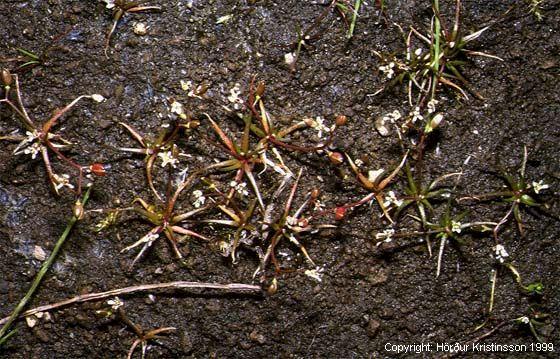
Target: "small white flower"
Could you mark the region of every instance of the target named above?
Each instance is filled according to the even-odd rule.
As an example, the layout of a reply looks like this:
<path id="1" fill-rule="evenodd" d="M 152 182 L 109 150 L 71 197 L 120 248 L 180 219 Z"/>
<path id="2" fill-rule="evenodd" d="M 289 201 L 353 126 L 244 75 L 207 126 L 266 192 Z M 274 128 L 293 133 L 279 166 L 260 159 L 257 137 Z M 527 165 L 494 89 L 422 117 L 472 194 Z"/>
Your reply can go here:
<path id="1" fill-rule="evenodd" d="M 187 117 L 184 111 L 183 105 L 177 101 L 174 100 L 171 104 L 171 112 L 176 114 L 180 116 L 182 119 L 186 119 Z"/>
<path id="2" fill-rule="evenodd" d="M 201 190 L 196 190 L 192 193 L 195 199 L 195 200 L 193 203 L 193 207 L 196 208 L 200 208 L 206 202 L 206 198 Z"/>
<path id="3" fill-rule="evenodd" d="M 184 183 L 186 179 L 188 171 L 188 166 L 187 166 L 177 174 L 176 181 L 176 183 L 177 187 Z"/>
<path id="4" fill-rule="evenodd" d="M 244 182 L 239 183 L 235 181 L 231 181 L 229 185 L 230 185 L 230 187 L 234 188 L 237 193 L 242 196 L 247 196 L 250 194 L 249 193 L 247 189 L 247 184 Z"/>
<path id="5" fill-rule="evenodd" d="M 116 310 L 125 304 L 124 303 L 119 297 L 114 297 L 114 298 L 107 301 L 107 304 L 114 310 Z"/>
<path id="6" fill-rule="evenodd" d="M 286 224 L 290 227 L 292 227 L 298 225 L 298 219 L 292 216 L 287 216 L 286 219 Z"/>
<path id="7" fill-rule="evenodd" d="M 188 91 L 192 89 L 193 88 L 192 81 L 189 80 L 189 81 L 180 80 L 180 84 L 183 91 Z"/>
<path id="8" fill-rule="evenodd" d="M 537 182 L 535 181 L 533 181 L 531 185 L 532 185 L 533 191 L 537 194 L 539 194 L 540 191 L 547 189 L 550 187 L 549 185 L 544 183 L 543 180 L 541 180 Z"/>
<path id="9" fill-rule="evenodd" d="M 291 52 L 284 54 L 284 61 L 286 65 L 291 66 L 295 63 L 296 59 L 296 56 Z"/>
<path id="10" fill-rule="evenodd" d="M 26 131 L 26 138 L 20 142 L 17 146 L 13 151 L 14 155 L 18 155 L 22 153 L 25 154 L 30 154 L 32 157 L 32 159 L 35 159 L 38 153 L 41 151 L 42 147 L 38 141 L 40 135 L 39 132 L 34 130 L 35 131 Z"/>
<path id="11" fill-rule="evenodd" d="M 389 113 L 380 118 L 378 118 L 375 124 L 377 130 L 380 134 L 382 136 L 388 136 L 390 132 L 388 127 L 385 124 L 389 122 L 394 124 L 394 123 L 402 117 L 400 112 L 397 110 L 395 110 L 391 113 Z"/>
<path id="12" fill-rule="evenodd" d="M 188 81 L 180 80 L 180 84 L 183 91 L 187 91 L 187 96 L 190 97 L 202 99 L 202 97 L 197 94 L 201 92 L 202 87 L 201 85 L 195 88 L 191 80 Z"/>
<path id="13" fill-rule="evenodd" d="M 387 78 L 390 79 L 394 76 L 394 72 L 393 68 L 395 67 L 395 63 L 394 62 L 390 62 L 388 65 L 382 66 L 379 67 L 379 70 L 382 71 Z"/>
<path id="14" fill-rule="evenodd" d="M 510 256 L 509 255 L 503 245 L 499 244 L 495 246 L 495 252 L 496 258 L 500 263 L 504 263 L 505 259 Z"/>
<path id="15" fill-rule="evenodd" d="M 415 107 L 414 112 L 413 110 L 410 114 L 409 112 L 409 117 L 413 118 L 411 119 L 412 123 L 414 123 L 419 120 L 423 120 L 423 117 L 420 112 L 420 108 L 419 107 Z"/>
<path id="16" fill-rule="evenodd" d="M 314 119 L 316 120 L 310 119 L 305 119 L 306 123 L 308 123 L 309 126 L 317 131 L 317 136 L 320 140 L 323 136 L 323 133 L 327 133 L 331 131 L 331 129 L 324 124 L 325 119 L 319 116 L 318 116 Z"/>
<path id="17" fill-rule="evenodd" d="M 148 27 L 144 23 L 140 22 L 135 22 L 133 25 L 133 32 L 137 35 L 142 36 L 147 34 Z"/>
<path id="18" fill-rule="evenodd" d="M 35 316 L 27 316 L 26 318 L 25 316 L 26 323 L 28 326 L 28 327 L 32 328 L 36 325 L 38 320 L 37 319 Z"/>
<path id="19" fill-rule="evenodd" d="M 243 104 L 243 100 L 238 96 L 241 94 L 240 84 L 236 83 L 235 83 L 234 87 L 230 90 L 230 94 L 227 98 L 229 102 L 234 104 L 234 109 L 239 110 Z"/>
<path id="20" fill-rule="evenodd" d="M 177 163 L 178 163 L 178 159 L 173 155 L 172 151 L 164 151 L 158 153 L 158 157 L 162 158 L 162 162 L 161 166 L 165 168 L 168 164 L 173 168 L 175 168 Z"/>
<path id="21" fill-rule="evenodd" d="M 304 273 L 305 275 L 318 281 L 319 282 L 321 282 L 324 269 L 320 267 L 317 267 L 317 268 L 310 270 L 306 270 Z"/>
<path id="22" fill-rule="evenodd" d="M 377 233 L 375 237 L 378 240 L 383 239 L 383 241 L 377 243 L 378 247 L 382 242 L 386 242 L 387 243 L 392 241 L 392 238 L 395 233 L 395 230 L 391 228 L 387 228 L 389 229 L 385 229 L 382 233 Z"/>
<path id="23" fill-rule="evenodd" d="M 459 222 L 453 221 L 452 219 L 451 224 L 451 231 L 455 233 L 461 233 L 462 227 L 461 229 L 462 224 Z"/>
<path id="24" fill-rule="evenodd" d="M 64 187 L 66 187 L 70 189 L 74 189 L 74 185 L 71 184 L 69 178 L 70 180 L 70 178 L 68 174 L 63 174 L 60 176 L 56 174 L 53 174 L 53 178 L 56 183 L 55 182 L 55 187 L 57 191 Z"/>
<path id="25" fill-rule="evenodd" d="M 440 102 L 439 101 L 435 99 L 431 99 L 427 104 L 427 109 L 430 114 L 434 113 L 436 109 L 436 105 Z"/>
<path id="26" fill-rule="evenodd" d="M 325 204 L 321 201 L 317 199 L 316 201 L 315 199 L 313 210 L 316 211 L 321 211 L 325 209 Z"/>
<path id="27" fill-rule="evenodd" d="M 522 316 L 524 317 L 520 317 L 518 320 L 523 323 L 525 324 L 529 324 L 530 323 L 530 319 L 526 316 Z"/>
<path id="28" fill-rule="evenodd" d="M 423 49 L 419 48 L 415 50 L 414 54 L 418 57 L 422 54 L 422 50 Z"/>
<path id="29" fill-rule="evenodd" d="M 37 142 L 34 143 L 24 149 L 22 153 L 31 155 L 32 159 L 35 159 L 41 150 L 42 146 Z"/>
<path id="30" fill-rule="evenodd" d="M 384 137 L 388 136 L 390 133 L 390 131 L 386 124 L 390 119 L 388 116 L 382 116 L 384 117 L 379 117 L 375 122 L 375 127 L 379 134 Z"/>
<path id="31" fill-rule="evenodd" d="M 394 191 L 389 191 L 385 197 L 385 200 L 383 204 L 384 207 L 388 208 L 394 205 L 397 208 L 402 205 L 403 201 L 398 199 L 395 194 Z"/>
<path id="32" fill-rule="evenodd" d="M 91 97 L 93 100 L 99 103 L 104 101 L 106 100 L 102 95 L 98 94 L 92 94 Z"/>
<path id="33" fill-rule="evenodd" d="M 107 9 L 111 9 L 114 8 L 115 4 L 114 5 L 114 0 L 101 0 L 106 3 L 106 7 Z"/>
<path id="34" fill-rule="evenodd" d="M 221 252 L 224 257 L 228 257 L 230 254 L 232 249 L 232 245 L 230 242 L 222 240 L 219 244 L 219 248 Z"/>

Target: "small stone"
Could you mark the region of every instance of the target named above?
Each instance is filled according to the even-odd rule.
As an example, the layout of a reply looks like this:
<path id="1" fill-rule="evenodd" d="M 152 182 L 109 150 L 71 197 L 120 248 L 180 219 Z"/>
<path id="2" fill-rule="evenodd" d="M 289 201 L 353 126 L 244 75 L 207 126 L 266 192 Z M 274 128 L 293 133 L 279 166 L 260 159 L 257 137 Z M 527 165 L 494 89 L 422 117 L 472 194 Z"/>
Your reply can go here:
<path id="1" fill-rule="evenodd" d="M 7 294 L 9 290 L 10 287 L 8 282 L 0 279 L 0 294 Z"/>
<path id="2" fill-rule="evenodd" d="M 368 337 L 373 338 L 378 334 L 380 326 L 381 326 L 380 322 L 374 319 L 370 319 L 368 322 L 366 329 L 366 330 Z"/>
<path id="3" fill-rule="evenodd" d="M 241 341 L 240 340 L 239 345 L 242 349 L 247 350 L 251 348 L 252 346 L 249 342 L 245 341 Z"/>
<path id="4" fill-rule="evenodd" d="M 147 34 L 147 27 L 144 23 L 140 22 L 137 22 L 133 24 L 133 32 L 137 35 L 142 36 Z"/>
<path id="5" fill-rule="evenodd" d="M 33 328 L 37 323 L 37 318 L 33 315 L 25 317 L 26 322 L 28 326 L 28 327 Z"/>
<path id="6" fill-rule="evenodd" d="M 394 317 L 394 313 L 393 309 L 389 308 L 383 308 L 379 314 L 379 318 L 380 317 L 383 319 L 390 319 Z"/>
<path id="7" fill-rule="evenodd" d="M 41 341 L 45 343 L 49 342 L 49 336 L 47 332 L 41 329 L 37 328 L 35 328 L 34 331 L 35 336 Z"/>
<path id="8" fill-rule="evenodd" d="M 254 330 L 250 333 L 249 337 L 251 340 L 260 344 L 264 344 L 266 342 L 266 338 L 256 330 Z"/>
<path id="9" fill-rule="evenodd" d="M 375 127 L 377 131 L 382 137 L 386 137 L 390 135 L 390 130 L 387 125 L 384 117 L 379 117 L 375 122 Z"/>
<path id="10" fill-rule="evenodd" d="M 373 273 L 371 273 L 367 276 L 367 280 L 373 285 L 377 285 L 385 283 L 388 279 L 388 270 L 387 270 L 383 268 L 380 268 L 376 270 L 372 270 Z"/>
<path id="11" fill-rule="evenodd" d="M 45 260 L 47 256 L 45 252 L 42 247 L 36 245 L 34 248 L 33 255 L 34 258 L 40 261 L 44 261 Z"/>

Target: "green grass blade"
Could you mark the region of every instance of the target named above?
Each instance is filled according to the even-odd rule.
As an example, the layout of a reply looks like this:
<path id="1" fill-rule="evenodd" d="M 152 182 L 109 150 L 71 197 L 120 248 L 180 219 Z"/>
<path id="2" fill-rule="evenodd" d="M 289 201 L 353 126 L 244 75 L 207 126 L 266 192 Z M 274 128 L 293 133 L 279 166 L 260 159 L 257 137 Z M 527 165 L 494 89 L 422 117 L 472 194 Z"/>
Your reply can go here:
<path id="1" fill-rule="evenodd" d="M 62 246 L 69 235 L 76 222 L 80 219 L 73 215 L 62 234 L 59 238 L 51 254 L 41 267 L 26 294 L 20 301 L 10 316 L 8 320 L 0 330 L 0 347 L 6 341 L 9 336 L 13 335 L 14 331 L 8 332 L 11 326 L 25 308 L 40 284 L 45 275 L 54 262 Z M 85 205 L 89 198 L 91 187 L 89 187 L 81 200 L 81 204 Z"/>

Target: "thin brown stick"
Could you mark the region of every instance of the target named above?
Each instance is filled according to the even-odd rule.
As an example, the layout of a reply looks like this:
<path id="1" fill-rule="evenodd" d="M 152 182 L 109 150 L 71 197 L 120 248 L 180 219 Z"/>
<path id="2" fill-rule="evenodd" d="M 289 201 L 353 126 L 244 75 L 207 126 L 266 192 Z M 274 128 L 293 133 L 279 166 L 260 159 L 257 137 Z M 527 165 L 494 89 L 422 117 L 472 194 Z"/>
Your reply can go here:
<path id="1" fill-rule="evenodd" d="M 259 294 L 263 292 L 261 286 L 238 283 L 225 284 L 198 282 L 176 281 L 165 283 L 147 284 L 114 289 L 109 291 L 92 293 L 76 296 L 56 303 L 39 306 L 22 313 L 19 318 L 21 318 L 35 314 L 39 312 L 43 312 L 48 311 L 73 304 L 99 300 L 120 295 L 125 295 L 134 293 L 165 289 L 211 289 L 222 290 L 228 292 L 240 293 Z M 0 320 L 0 326 L 8 321 L 9 316 Z"/>

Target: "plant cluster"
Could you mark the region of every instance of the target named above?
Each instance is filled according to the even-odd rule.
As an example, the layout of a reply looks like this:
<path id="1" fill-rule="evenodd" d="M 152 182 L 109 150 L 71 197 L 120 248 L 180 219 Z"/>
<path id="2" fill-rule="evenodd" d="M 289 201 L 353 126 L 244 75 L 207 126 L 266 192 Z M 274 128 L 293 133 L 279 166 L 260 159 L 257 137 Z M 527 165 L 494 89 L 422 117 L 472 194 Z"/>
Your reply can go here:
<path id="1" fill-rule="evenodd" d="M 91 99 L 97 102 L 101 102 L 105 99 L 99 94 L 87 95 L 82 95 L 76 98 L 63 108 L 55 110 L 53 115 L 41 124 L 37 124 L 29 114 L 23 102 L 18 77 L 7 70 L 2 68 L 1 77 L 3 96 L 0 100 L 0 105 L 4 105 L 11 109 L 19 124 L 20 129 L 25 131 L 25 135 L 19 134 L 20 130 L 0 136 L 0 140 L 19 142 L 13 151 L 13 155 L 29 155 L 33 160 L 39 155 L 42 159 L 52 188 L 57 195 L 63 187 L 73 190 L 79 195 L 82 187 L 84 172 L 91 173 L 101 176 L 105 175 L 105 169 L 102 164 L 94 163 L 87 165 L 81 165 L 65 155 L 64 152 L 71 147 L 72 143 L 53 130 L 63 115 L 69 111 L 82 99 Z M 59 174 L 53 168 L 51 157 L 52 153 L 64 165 L 74 171 L 78 175 L 72 175 L 67 173 Z"/>
<path id="2" fill-rule="evenodd" d="M 403 57 L 375 52 L 383 64 L 378 68 L 389 81 L 385 88 L 399 84 L 406 83 L 410 106 L 414 103 L 425 104 L 429 99 L 433 99 L 440 84 L 457 91 L 468 101 L 468 91 L 478 99 L 483 99 L 482 95 L 475 91 L 461 72 L 461 68 L 466 65 L 469 56 L 481 56 L 504 61 L 496 56 L 467 48 L 469 44 L 480 37 L 490 27 L 487 26 L 467 35 L 463 35 L 460 23 L 461 0 L 456 0 L 456 11 L 454 21 L 451 28 L 447 26 L 441 15 L 438 0 L 434 0 L 432 4 L 433 14 L 428 32 L 424 33 L 411 26 L 407 36 L 401 27 L 397 25 L 405 38 L 406 49 Z M 413 88 L 419 91 L 415 102 L 413 99 Z M 418 40 L 418 44 L 412 40 Z"/>
<path id="3" fill-rule="evenodd" d="M 342 227 L 353 211 L 368 207 L 375 221 L 383 221 L 388 227 L 374 236 L 378 246 L 387 246 L 395 240 L 422 239 L 431 258 L 435 241 L 439 243 L 435 276 L 441 276 L 445 251 L 450 245 L 461 248 L 473 234 L 490 242 L 495 263 L 492 267 L 488 318 L 494 310 L 494 295 L 499 273 L 510 273 L 522 292 L 529 296 L 542 296 L 545 289 L 541 282 L 525 283 L 506 249 L 505 228 L 513 222 L 522 238 L 527 234 L 523 219 L 524 212 L 535 210 L 549 216 L 541 193 L 550 187 L 541 179 L 530 179 L 526 177 L 527 147 L 518 170 L 499 168 L 497 176 L 505 181 L 502 188 L 476 194 L 459 193 L 463 170 L 437 176 L 426 173 L 428 143 L 444 124 L 444 112 L 440 107 L 439 89 L 443 85 L 468 98 L 468 93 L 482 99 L 462 74 L 468 56 L 498 57 L 470 49 L 470 43 L 480 37 L 489 26 L 464 36 L 460 23 L 461 0 L 456 1 L 455 17 L 450 29 L 441 15 L 438 0 L 432 2 L 433 15 L 427 34 L 412 27 L 405 36 L 406 52 L 402 55 L 376 53 L 383 63 L 379 69 L 390 82 L 384 88 L 400 83 L 406 83 L 411 110 L 404 115 L 398 110 L 380 116 L 374 126 L 383 138 L 396 132 L 403 154 L 389 169 L 368 169 L 362 161 L 333 145 L 336 134 L 346 125 L 347 117 L 339 114 L 330 124 L 322 117 L 300 119 L 285 127 L 279 126 L 266 107 L 265 83 L 251 80 L 246 100 L 239 99 L 239 86 L 231 91 L 230 102 L 235 104 L 228 117 L 219 119 L 206 113 L 193 117 L 186 115 L 182 103 L 170 100 L 170 112 L 176 114 L 175 122 L 162 127 L 159 133 L 145 135 L 129 123 L 121 122 L 121 126 L 137 145 L 119 146 L 118 151 L 143 158 L 148 197 L 136 197 L 129 206 L 99 210 L 107 215 L 96 227 L 97 232 L 130 218 L 141 219 L 149 228 L 141 238 L 128 241 L 122 252 L 136 251 L 131 267 L 147 254 L 159 238 L 166 240 L 174 256 L 182 260 L 187 241 L 194 238 L 209 243 L 234 263 L 251 255 L 258 263 L 253 277 L 269 285 L 269 292 L 275 293 L 281 274 L 297 271 L 320 281 L 323 268 L 316 264 L 310 250 L 317 233 Z M 19 130 L 0 136 L 0 140 L 16 142 L 13 155 L 41 156 L 50 185 L 57 195 L 65 187 L 81 195 L 85 175 L 105 175 L 105 166 L 99 163 L 79 164 L 66 152 L 74 144 L 54 129 L 61 118 L 85 98 L 100 102 L 105 98 L 96 94 L 79 96 L 40 124 L 30 115 L 24 104 L 18 76 L 5 69 L 1 73 L 0 107 L 9 109 Z M 297 154 L 305 155 L 351 173 L 355 193 L 350 201 L 329 206 L 322 202 L 320 187 L 310 181 L 304 189 L 301 183 L 306 174 Z M 289 66 L 293 69 L 302 49 L 321 34 L 318 29 L 327 15 L 335 9 L 349 23 L 348 38 L 352 37 L 362 1 L 333 0 L 314 22 L 298 34 L 298 39 L 291 47 Z M 108 316 L 117 315 L 137 336 L 129 352 L 130 358 L 139 345 L 145 353 L 148 342 L 176 329 L 167 327 L 146 331 L 127 318 L 119 299 L 115 297 L 106 312 Z M 127 14 L 161 9 L 144 1 L 105 0 L 107 7 L 113 10 L 113 22 L 105 41 L 105 55 L 120 18 Z M 534 309 L 530 314 L 513 319 L 516 323 L 527 326 L 539 341 L 537 327 L 547 316 Z M 494 218 L 470 219 L 481 201 L 507 210 Z M 210 153 L 194 161 L 187 139 L 191 136 L 211 149 Z M 20 70 L 42 64 L 42 57 L 21 49 Z M 181 83 L 190 98 L 204 99 L 205 87 Z M 281 258 L 292 256 L 300 258 L 308 266 L 292 266 Z M 82 217 L 84 209 L 77 205 L 74 214 L 77 219 Z M 0 344 L 8 337 L 0 334 Z M 537 10 L 540 2 L 531 2 Z"/>
<path id="4" fill-rule="evenodd" d="M 253 79 L 250 84 L 244 111 L 239 111 L 232 115 L 242 126 L 238 138 L 207 114 L 198 119 L 189 119 L 184 113 L 182 104 L 175 100 L 171 102 L 171 111 L 177 115 L 179 122 L 165 127 L 154 139 L 143 135 L 127 123 L 120 123 L 139 144 L 140 148 L 118 147 L 120 151 L 143 156 L 147 182 L 153 201 L 136 198 L 130 207 L 107 209 L 108 215 L 96 228 L 102 230 L 119 221 L 122 214 L 133 212 L 152 227 L 147 234 L 123 249 L 124 252 L 141 247 L 132 264 L 137 262 L 160 236 L 165 236 L 178 260 L 183 258 L 179 245 L 190 238 L 197 238 L 211 243 L 235 263 L 239 260 L 239 247 L 242 246 L 258 256 L 259 264 L 255 272 L 264 282 L 269 276 L 267 269 L 273 263 L 274 277 L 293 269 L 284 267 L 277 255 L 278 249 L 289 243 L 296 247 L 312 267 L 312 272 L 317 269 L 304 244 L 316 233 L 324 229 L 336 227 L 327 221 L 333 217 L 319 200 L 319 189 L 312 187 L 306 195 L 299 194 L 298 187 L 303 172 L 301 168 L 294 174 L 284 157 L 299 152 L 323 158 L 326 163 L 333 153 L 329 148 L 338 129 L 344 126 L 347 120 L 345 116 L 337 116 L 332 125 L 327 127 L 323 118 L 304 118 L 284 128 L 278 127 L 265 105 L 265 86 L 263 82 L 256 84 Z M 187 132 L 197 139 L 201 139 L 213 149 L 212 155 L 201 163 L 184 163 L 190 159 L 189 150 L 181 140 Z M 307 143 L 297 143 L 291 139 L 292 134 L 306 130 L 316 133 Z M 207 228 L 214 226 L 222 227 L 218 236 Z M 158 175 L 154 177 L 154 167 L 168 168 Z M 166 190 L 161 191 L 156 188 L 161 183 Z M 162 181 L 155 177 L 168 178 Z"/>

